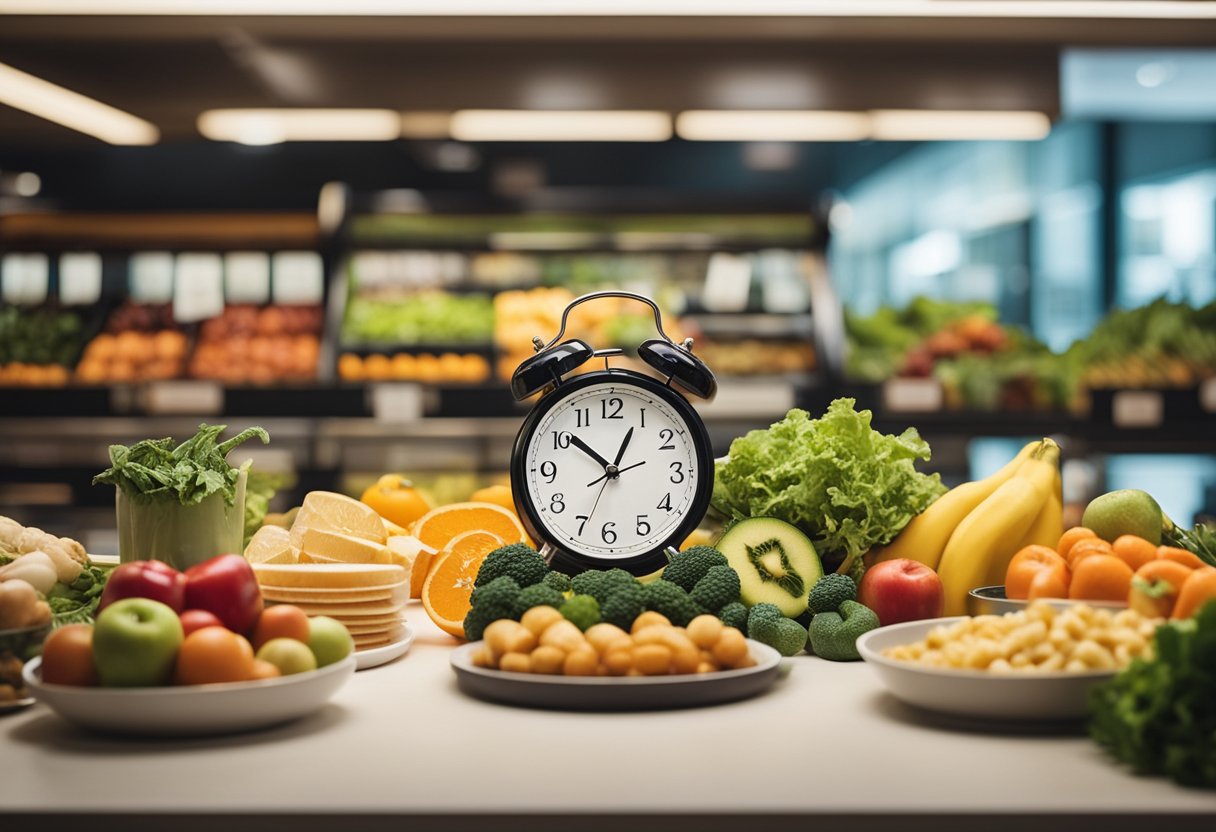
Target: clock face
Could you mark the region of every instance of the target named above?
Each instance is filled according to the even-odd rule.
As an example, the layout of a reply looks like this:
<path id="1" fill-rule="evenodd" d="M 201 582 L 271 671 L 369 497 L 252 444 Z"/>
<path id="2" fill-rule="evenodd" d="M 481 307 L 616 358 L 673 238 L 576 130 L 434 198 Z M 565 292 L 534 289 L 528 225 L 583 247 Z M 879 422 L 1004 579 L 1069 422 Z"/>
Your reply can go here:
<path id="1" fill-rule="evenodd" d="M 644 388 L 610 381 L 576 388 L 553 405 L 538 421 L 525 449 L 524 472 L 535 519 L 553 543 L 570 552 L 600 559 L 623 559 L 654 552 L 675 533 L 691 511 L 702 476 L 713 474 L 699 469 L 695 432 L 669 403 Z"/>

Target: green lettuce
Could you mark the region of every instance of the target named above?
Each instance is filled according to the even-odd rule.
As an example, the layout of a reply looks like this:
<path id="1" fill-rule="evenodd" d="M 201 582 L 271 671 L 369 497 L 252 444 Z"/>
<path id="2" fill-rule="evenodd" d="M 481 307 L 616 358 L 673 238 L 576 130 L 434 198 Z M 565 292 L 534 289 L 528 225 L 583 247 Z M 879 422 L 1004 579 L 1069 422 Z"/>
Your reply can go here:
<path id="1" fill-rule="evenodd" d="M 235 504 L 236 486 L 241 469 L 231 467 L 226 460 L 227 453 L 239 444 L 257 436 L 265 444 L 269 442 L 269 435 L 262 427 L 250 427 L 224 442 L 217 442 L 220 435 L 227 429 L 227 425 L 208 425 L 204 423 L 193 437 L 176 446 L 172 438 L 143 440 L 131 446 L 111 445 L 109 451 L 112 467 L 94 477 L 93 484 L 110 484 L 119 487 L 131 498 L 138 501 L 175 500 L 182 505 L 195 505 L 213 494 L 221 493 L 229 506 Z"/>
<path id="2" fill-rule="evenodd" d="M 52 612 L 52 623 L 55 628 L 68 624 L 79 623 L 90 623 L 98 607 L 108 574 L 95 566 L 87 565 L 72 584 L 57 582 L 47 594 L 47 600 Z"/>
<path id="3" fill-rule="evenodd" d="M 807 412 L 796 408 L 766 430 L 755 430 L 733 441 L 728 458 L 716 465 L 713 506 L 733 519 L 770 515 L 795 525 L 810 537 L 826 564 L 843 564 L 846 571 L 855 559 L 874 546 L 888 543 L 915 517 L 946 490 L 937 474 L 927 475 L 916 471 L 914 461 L 930 459 L 930 448 L 913 427 L 898 436 L 885 435 L 871 429 L 871 411 L 856 412 L 854 399 L 835 399 L 822 418 L 812 420 Z"/>

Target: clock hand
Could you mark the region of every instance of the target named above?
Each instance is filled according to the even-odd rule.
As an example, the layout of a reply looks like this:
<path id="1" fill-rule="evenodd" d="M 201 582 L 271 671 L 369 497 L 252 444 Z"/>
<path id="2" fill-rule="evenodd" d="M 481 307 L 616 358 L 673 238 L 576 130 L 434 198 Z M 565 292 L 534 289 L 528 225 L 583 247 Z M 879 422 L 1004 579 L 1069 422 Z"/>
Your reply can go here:
<path id="1" fill-rule="evenodd" d="M 587 522 L 589 522 L 593 516 L 605 488 L 609 482 L 606 478 L 602 477 L 604 481 L 587 516 Z"/>
<path id="2" fill-rule="evenodd" d="M 629 466 L 616 470 L 616 473 L 619 477 L 619 474 L 645 464 L 645 460 L 642 461 Z M 587 488 L 595 485 L 595 484 L 607 479 L 609 475 L 606 472 L 605 474 L 588 484 Z"/>
<path id="3" fill-rule="evenodd" d="M 634 432 L 634 428 L 630 427 L 616 455 L 613 465 L 615 466 L 619 466 Z"/>
<path id="4" fill-rule="evenodd" d="M 612 464 L 595 451 L 581 439 L 574 434 L 570 434 L 571 439 L 571 443 L 593 459 L 606 469 Z"/>

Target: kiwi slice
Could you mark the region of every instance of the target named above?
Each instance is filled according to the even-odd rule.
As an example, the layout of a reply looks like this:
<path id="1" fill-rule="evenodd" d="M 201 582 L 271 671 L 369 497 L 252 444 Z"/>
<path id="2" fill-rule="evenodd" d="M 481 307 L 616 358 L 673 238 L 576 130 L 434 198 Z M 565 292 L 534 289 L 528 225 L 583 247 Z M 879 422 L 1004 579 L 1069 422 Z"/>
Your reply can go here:
<path id="1" fill-rule="evenodd" d="M 810 589 L 823 574 L 821 561 L 810 539 L 794 526 L 776 518 L 758 517 L 740 521 L 729 528 L 715 545 L 739 576 L 741 584 L 741 600 L 749 607 L 762 603 L 775 604 L 787 618 L 795 618 L 806 611 Z"/>

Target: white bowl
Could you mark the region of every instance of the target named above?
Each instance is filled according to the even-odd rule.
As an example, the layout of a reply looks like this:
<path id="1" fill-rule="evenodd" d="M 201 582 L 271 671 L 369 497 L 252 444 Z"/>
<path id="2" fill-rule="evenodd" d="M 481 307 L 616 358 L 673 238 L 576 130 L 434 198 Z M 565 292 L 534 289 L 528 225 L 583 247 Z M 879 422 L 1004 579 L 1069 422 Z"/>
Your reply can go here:
<path id="1" fill-rule="evenodd" d="M 862 657 L 876 672 L 891 693 L 908 704 L 931 711 L 965 717 L 1006 720 L 1045 720 L 1078 719 L 1087 714 L 1089 693 L 1094 686 L 1113 677 L 1116 671 L 1046 672 L 1030 674 L 999 674 L 986 671 L 938 668 L 882 656 L 885 649 L 920 641 L 935 627 L 950 624 L 965 618 L 960 616 L 894 624 L 868 632 L 857 640 L 857 648 Z"/>
<path id="2" fill-rule="evenodd" d="M 62 718 L 79 725 L 104 732 L 147 735 L 192 735 L 237 732 L 270 726 L 305 716 L 322 708 L 332 696 L 356 671 L 356 659 L 353 654 L 342 661 L 310 672 L 257 681 L 205 685 L 134 688 L 79 687 L 41 682 L 41 658 L 25 664 L 23 678 L 36 700 L 46 704 Z"/>
<path id="3" fill-rule="evenodd" d="M 996 586 L 980 587 L 970 590 L 967 600 L 967 612 L 972 615 L 982 615 L 986 614 L 999 615 L 1024 609 L 1032 602 L 1026 600 L 1012 599 L 1006 598 L 1004 585 Z M 1043 600 L 1057 610 L 1061 610 L 1081 604 L 1097 609 L 1108 609 L 1116 611 L 1128 608 L 1128 603 L 1096 600 L 1049 598 Z"/>

